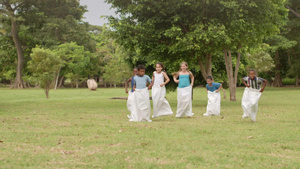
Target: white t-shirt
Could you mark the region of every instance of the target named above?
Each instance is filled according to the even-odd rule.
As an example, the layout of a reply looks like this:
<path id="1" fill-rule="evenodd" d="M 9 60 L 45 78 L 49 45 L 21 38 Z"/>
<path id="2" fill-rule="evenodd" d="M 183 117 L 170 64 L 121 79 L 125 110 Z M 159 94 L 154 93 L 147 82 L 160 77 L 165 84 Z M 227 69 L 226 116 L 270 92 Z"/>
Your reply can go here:
<path id="1" fill-rule="evenodd" d="M 154 74 L 155 78 L 154 81 L 154 85 L 160 85 L 164 83 L 164 79 L 163 72 L 162 72 L 158 74 L 155 70 Z"/>

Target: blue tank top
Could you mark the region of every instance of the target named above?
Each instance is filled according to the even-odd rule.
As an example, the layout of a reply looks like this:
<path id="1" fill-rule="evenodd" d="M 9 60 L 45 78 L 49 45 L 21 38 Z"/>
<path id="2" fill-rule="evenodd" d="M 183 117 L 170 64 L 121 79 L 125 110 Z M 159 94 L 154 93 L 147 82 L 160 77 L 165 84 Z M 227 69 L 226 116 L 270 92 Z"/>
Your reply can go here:
<path id="1" fill-rule="evenodd" d="M 179 75 L 179 81 L 178 88 L 184 88 L 190 86 L 190 76 L 188 75 Z"/>
<path id="2" fill-rule="evenodd" d="M 135 83 L 134 80 L 134 75 L 131 80 L 131 88 L 132 88 L 131 92 L 134 92 L 133 88 Z"/>

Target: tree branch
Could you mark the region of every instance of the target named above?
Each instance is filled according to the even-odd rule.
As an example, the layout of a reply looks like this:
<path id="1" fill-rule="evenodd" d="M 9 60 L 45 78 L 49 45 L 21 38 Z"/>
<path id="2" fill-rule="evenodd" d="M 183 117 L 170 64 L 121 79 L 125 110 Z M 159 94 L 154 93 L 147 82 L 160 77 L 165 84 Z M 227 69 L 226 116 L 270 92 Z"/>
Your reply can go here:
<path id="1" fill-rule="evenodd" d="M 25 0 L 24 2 L 22 2 L 14 7 L 13 10 L 14 11 L 18 9 L 18 8 L 24 4 L 25 4 Z"/>
<path id="2" fill-rule="evenodd" d="M 285 7 L 287 8 L 294 14 L 298 17 L 300 18 L 300 14 L 298 13 L 288 6 Z"/>

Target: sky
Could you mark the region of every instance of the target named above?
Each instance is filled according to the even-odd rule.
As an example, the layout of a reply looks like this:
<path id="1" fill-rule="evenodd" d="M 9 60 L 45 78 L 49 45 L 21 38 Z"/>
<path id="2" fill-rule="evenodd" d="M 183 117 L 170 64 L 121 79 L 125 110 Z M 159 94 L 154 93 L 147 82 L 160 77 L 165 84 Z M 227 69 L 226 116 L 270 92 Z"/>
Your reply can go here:
<path id="1" fill-rule="evenodd" d="M 101 15 L 111 15 L 116 16 L 115 11 L 112 9 L 110 9 L 111 5 L 107 4 L 104 1 L 106 0 L 80 0 L 80 4 L 82 5 L 86 5 L 87 7 L 88 13 L 87 11 L 84 15 L 84 19 L 83 20 L 90 23 L 92 25 L 97 25 L 102 26 L 103 24 L 109 22 L 104 18 L 100 18 Z"/>

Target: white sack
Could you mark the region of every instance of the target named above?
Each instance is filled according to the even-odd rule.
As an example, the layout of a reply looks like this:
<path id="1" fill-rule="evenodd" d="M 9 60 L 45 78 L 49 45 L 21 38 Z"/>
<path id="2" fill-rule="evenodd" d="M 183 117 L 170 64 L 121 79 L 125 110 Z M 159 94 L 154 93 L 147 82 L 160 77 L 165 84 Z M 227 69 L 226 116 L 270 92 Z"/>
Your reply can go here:
<path id="1" fill-rule="evenodd" d="M 152 118 L 158 117 L 161 116 L 169 115 L 173 114 L 173 113 L 170 106 L 168 102 L 165 98 L 166 90 L 165 86 L 161 87 L 158 85 L 154 85 L 152 88 L 152 92 L 153 110 L 153 114 Z"/>
<path id="2" fill-rule="evenodd" d="M 177 112 L 176 117 L 183 117 L 184 115 L 189 116 L 189 117 L 194 115 L 194 113 L 192 113 L 192 98 L 191 100 L 192 94 L 192 86 L 188 86 L 190 87 L 181 88 L 177 88 Z"/>
<path id="3" fill-rule="evenodd" d="M 129 90 L 127 101 L 127 107 L 130 112 L 130 115 L 128 116 L 130 121 L 137 121 L 137 115 L 136 106 L 135 97 L 135 93 L 130 91 Z"/>
<path id="4" fill-rule="evenodd" d="M 151 110 L 149 96 L 149 92 L 147 88 L 143 88 L 145 89 L 135 89 L 134 96 L 134 103 L 135 111 L 133 111 L 133 113 L 130 118 L 130 121 L 144 121 L 151 122 L 150 117 Z"/>
<path id="5" fill-rule="evenodd" d="M 220 111 L 221 97 L 220 92 L 214 92 L 208 91 L 207 93 L 208 101 L 207 106 L 207 110 L 205 114 L 203 115 L 207 116 L 210 116 L 215 115 L 220 116 Z"/>
<path id="6" fill-rule="evenodd" d="M 244 93 L 242 99 L 242 106 L 244 113 L 243 118 L 246 118 L 250 116 L 250 117 L 252 121 L 256 121 L 256 117 L 258 109 L 258 102 L 260 98 L 262 93 L 259 90 L 250 88 L 245 88 Z"/>
<path id="7" fill-rule="evenodd" d="M 87 81 L 87 85 L 90 90 L 96 90 L 98 86 L 98 85 L 94 79 L 88 79 Z"/>

